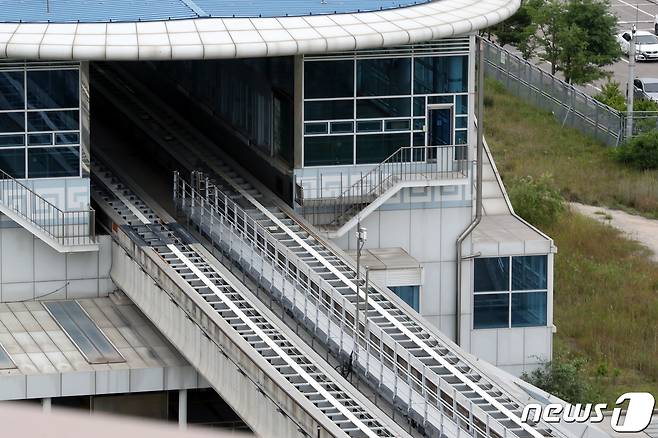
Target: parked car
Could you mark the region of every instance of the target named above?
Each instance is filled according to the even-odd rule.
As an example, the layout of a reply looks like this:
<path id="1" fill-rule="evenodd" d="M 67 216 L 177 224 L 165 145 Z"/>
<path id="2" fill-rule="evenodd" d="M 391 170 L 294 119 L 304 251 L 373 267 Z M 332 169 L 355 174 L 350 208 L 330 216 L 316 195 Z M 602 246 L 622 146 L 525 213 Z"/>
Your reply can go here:
<path id="1" fill-rule="evenodd" d="M 658 60 L 658 37 L 652 33 L 647 31 L 637 31 L 635 35 L 636 41 L 635 59 L 638 61 L 647 61 Z M 621 49 L 624 54 L 628 55 L 630 51 L 631 31 L 625 31 L 617 36 Z"/>
<path id="2" fill-rule="evenodd" d="M 658 78 L 653 78 L 642 77 L 634 79 L 635 98 L 645 99 L 652 100 L 658 102 Z"/>

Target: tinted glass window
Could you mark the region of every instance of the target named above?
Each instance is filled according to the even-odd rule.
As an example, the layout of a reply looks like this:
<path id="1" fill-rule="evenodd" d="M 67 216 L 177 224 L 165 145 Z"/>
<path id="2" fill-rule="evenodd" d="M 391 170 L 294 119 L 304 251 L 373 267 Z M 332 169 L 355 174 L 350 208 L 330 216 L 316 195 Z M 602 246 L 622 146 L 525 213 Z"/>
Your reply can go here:
<path id="1" fill-rule="evenodd" d="M 79 176 L 79 147 L 55 147 L 53 148 L 33 148 L 28 150 L 29 172 L 28 178 L 60 177 Z"/>
<path id="2" fill-rule="evenodd" d="M 76 70 L 46 70 L 42 71 L 27 71 L 27 94 L 28 108 L 33 109 L 68 108 L 75 108 L 79 106 L 79 72 Z"/>
<path id="3" fill-rule="evenodd" d="M 24 98 L 24 76 L 23 72 L 0 72 L 0 110 L 25 109 Z"/>
<path id="4" fill-rule="evenodd" d="M 411 94 L 411 58 L 393 58 L 391 59 L 370 59 L 357 61 L 357 96 L 375 96 L 406 95 Z"/>
<path id="5" fill-rule="evenodd" d="M 0 150 L 0 169 L 15 178 L 25 178 L 25 149 L 6 149 L 4 150 Z"/>
<path id="6" fill-rule="evenodd" d="M 28 145 L 32 146 L 36 146 L 51 145 L 52 143 L 52 134 L 48 133 L 43 134 L 30 134 L 26 137 L 28 137 Z"/>
<path id="7" fill-rule="evenodd" d="M 305 120 L 309 121 L 316 120 L 347 119 L 354 119 L 354 100 L 340 100 L 338 101 L 321 101 L 305 102 L 304 105 Z"/>
<path id="8" fill-rule="evenodd" d="M 547 324 L 547 292 L 527 292 L 523 293 L 513 293 L 512 298 L 511 319 L 512 327 L 543 326 Z"/>
<path id="9" fill-rule="evenodd" d="M 500 291 L 505 291 L 509 290 L 509 259 L 506 257 L 499 257 L 495 258 L 474 258 L 474 292 Z"/>
<path id="10" fill-rule="evenodd" d="M 547 288 L 547 256 L 522 256 L 522 257 L 512 257 L 512 290 L 535 290 Z"/>
<path id="11" fill-rule="evenodd" d="M 363 99 L 357 101 L 357 118 L 403 117 L 411 116 L 411 98 L 381 98 L 379 99 Z"/>
<path id="12" fill-rule="evenodd" d="M 346 61 L 304 62 L 304 78 L 305 98 L 323 98 L 350 97 L 354 95 L 354 61 Z"/>
<path id="13" fill-rule="evenodd" d="M 21 132 L 25 132 L 25 117 L 24 112 L 12 112 L 10 113 L 0 113 L 0 133 Z"/>
<path id="14" fill-rule="evenodd" d="M 508 327 L 509 323 L 509 294 L 505 293 L 501 294 L 478 294 L 474 295 L 474 328 L 478 329 L 491 328 L 497 328 Z"/>
<path id="15" fill-rule="evenodd" d="M 307 166 L 332 165 L 347 164 L 353 164 L 353 136 L 347 136 L 306 137 L 304 140 L 304 164 Z"/>
<path id="16" fill-rule="evenodd" d="M 405 146 L 409 146 L 411 141 L 410 134 L 406 133 L 398 133 L 396 134 L 379 134 L 361 135 L 357 136 L 357 164 L 376 163 L 380 163 L 400 148 Z"/>
<path id="17" fill-rule="evenodd" d="M 46 112 L 28 112 L 27 117 L 28 131 L 46 131 L 69 130 L 79 130 L 79 111 L 48 111 Z"/>
<path id="18" fill-rule="evenodd" d="M 443 93 L 452 92 L 467 92 L 468 66 L 468 56 L 445 56 L 443 57 L 423 57 L 415 58 L 414 73 L 414 93 L 419 94 Z"/>
<path id="19" fill-rule="evenodd" d="M 417 312 L 419 311 L 419 286 L 399 286 L 395 287 L 389 287 L 394 293 Z"/>
<path id="20" fill-rule="evenodd" d="M 0 147 L 16 147 L 25 145 L 25 134 L 15 134 L 13 135 L 0 135 Z"/>

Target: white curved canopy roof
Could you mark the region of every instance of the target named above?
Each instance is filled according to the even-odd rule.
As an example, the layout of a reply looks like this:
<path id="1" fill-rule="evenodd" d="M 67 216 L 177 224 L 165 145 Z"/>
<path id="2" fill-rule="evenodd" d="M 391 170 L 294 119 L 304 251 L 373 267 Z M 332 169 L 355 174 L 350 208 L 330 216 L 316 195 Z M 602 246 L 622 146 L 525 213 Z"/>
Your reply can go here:
<path id="1" fill-rule="evenodd" d="M 520 0 L 437 0 L 430 3 L 383 11 L 344 14 L 267 18 L 206 18 L 123 23 L 0 23 L 0 59 L 53 60 L 157 60 L 237 58 L 293 55 L 375 48 L 423 42 L 467 33 L 498 23 L 513 14 L 520 5 Z"/>

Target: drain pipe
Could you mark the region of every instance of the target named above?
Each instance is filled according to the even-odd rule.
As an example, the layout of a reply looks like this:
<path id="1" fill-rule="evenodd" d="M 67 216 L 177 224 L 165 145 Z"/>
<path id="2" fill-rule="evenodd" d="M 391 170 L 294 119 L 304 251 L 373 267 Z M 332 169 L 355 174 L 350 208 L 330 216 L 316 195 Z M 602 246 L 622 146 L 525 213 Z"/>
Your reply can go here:
<path id="1" fill-rule="evenodd" d="M 457 240 L 456 251 L 456 309 L 455 340 L 457 345 L 461 345 L 462 338 L 461 333 L 462 269 L 462 263 L 463 259 L 462 250 L 462 245 L 467 236 L 477 227 L 481 220 L 483 207 L 482 206 L 482 179 L 483 157 L 483 139 L 484 85 L 484 45 L 482 37 L 476 36 L 477 45 L 478 67 L 478 77 L 477 84 L 478 88 L 477 101 L 477 123 L 476 127 L 477 133 L 476 172 L 476 206 L 475 217 L 468 227 L 464 230 Z"/>

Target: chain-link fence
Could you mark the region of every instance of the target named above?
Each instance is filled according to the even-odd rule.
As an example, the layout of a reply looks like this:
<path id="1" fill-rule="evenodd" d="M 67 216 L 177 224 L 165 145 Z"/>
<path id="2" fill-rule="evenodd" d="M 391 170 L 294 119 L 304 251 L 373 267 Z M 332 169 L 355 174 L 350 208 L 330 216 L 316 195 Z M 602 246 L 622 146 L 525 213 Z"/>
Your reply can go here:
<path id="1" fill-rule="evenodd" d="M 586 134 L 591 135 L 610 146 L 616 146 L 625 140 L 627 121 L 626 114 L 618 111 L 600 102 L 528 61 L 489 41 L 484 40 L 484 50 L 486 65 L 485 73 L 503 83 L 506 89 L 527 102 L 549 111 L 565 126 L 573 127 Z M 633 135 L 649 130 L 658 128 L 658 112 L 633 112 Z"/>

